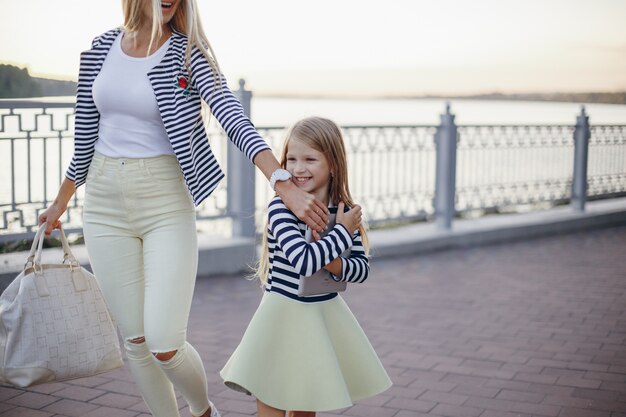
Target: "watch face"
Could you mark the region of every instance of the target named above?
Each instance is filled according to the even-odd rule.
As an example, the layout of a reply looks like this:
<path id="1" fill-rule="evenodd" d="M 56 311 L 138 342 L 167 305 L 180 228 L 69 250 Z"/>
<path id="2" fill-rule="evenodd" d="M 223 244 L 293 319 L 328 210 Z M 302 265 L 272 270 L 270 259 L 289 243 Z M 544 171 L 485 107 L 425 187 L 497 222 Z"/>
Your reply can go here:
<path id="1" fill-rule="evenodd" d="M 283 169 L 277 169 L 272 175 L 270 179 L 270 185 L 274 190 L 275 188 L 275 183 L 278 181 L 284 181 L 288 180 L 292 177 L 290 173 L 287 170 Z"/>
<path id="2" fill-rule="evenodd" d="M 287 180 L 291 178 L 291 174 L 287 171 L 285 170 L 281 170 L 277 172 L 277 179 L 282 181 Z"/>

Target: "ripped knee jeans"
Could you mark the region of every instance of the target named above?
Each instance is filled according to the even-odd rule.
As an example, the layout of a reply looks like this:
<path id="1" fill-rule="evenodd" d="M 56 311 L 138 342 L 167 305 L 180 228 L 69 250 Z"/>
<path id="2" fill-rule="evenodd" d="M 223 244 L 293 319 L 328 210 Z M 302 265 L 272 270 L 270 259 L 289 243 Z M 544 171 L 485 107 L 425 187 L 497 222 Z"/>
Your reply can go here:
<path id="1" fill-rule="evenodd" d="M 85 240 L 92 267 L 107 303 L 125 341 L 124 345 L 132 372 L 153 415 L 178 416 L 172 384 L 185 396 L 194 415 L 200 415 L 203 407 L 208 407 L 204 369 L 197 353 L 186 341 L 187 327 L 197 269 L 198 255 L 194 206 L 187 190 L 176 157 L 169 155 L 152 158 L 109 158 L 96 153 L 91 163 L 87 177 L 83 218 Z M 199 386 L 198 390 L 184 388 L 193 384 Z"/>

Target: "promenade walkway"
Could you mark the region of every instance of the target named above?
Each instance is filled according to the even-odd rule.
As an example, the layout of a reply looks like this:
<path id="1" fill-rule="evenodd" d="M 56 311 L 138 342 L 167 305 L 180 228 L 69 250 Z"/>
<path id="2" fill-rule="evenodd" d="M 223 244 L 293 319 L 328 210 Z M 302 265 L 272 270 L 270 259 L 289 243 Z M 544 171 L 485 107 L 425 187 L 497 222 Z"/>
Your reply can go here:
<path id="1" fill-rule="evenodd" d="M 363 286 L 350 288 L 345 297 L 370 338 L 395 384 L 389 391 L 344 410 L 318 414 L 322 417 L 341 416 L 376 417 L 406 417 L 429 416 L 471 417 L 555 416 L 572 417 L 626 417 L 626 226 L 496 245 L 444 251 L 413 256 L 374 260 L 370 280 Z M 224 417 L 253 416 L 255 407 L 253 399 L 228 390 L 221 384 L 218 373 L 239 340 L 261 297 L 257 284 L 238 277 L 224 276 L 198 279 L 188 335 L 204 359 L 209 381 L 209 393 Z M 126 367 L 100 376 L 64 383 L 53 383 L 26 390 L 0 387 L 0 416 L 23 417 L 144 417 L 149 416 Z M 190 416 L 181 398 L 182 416 Z"/>

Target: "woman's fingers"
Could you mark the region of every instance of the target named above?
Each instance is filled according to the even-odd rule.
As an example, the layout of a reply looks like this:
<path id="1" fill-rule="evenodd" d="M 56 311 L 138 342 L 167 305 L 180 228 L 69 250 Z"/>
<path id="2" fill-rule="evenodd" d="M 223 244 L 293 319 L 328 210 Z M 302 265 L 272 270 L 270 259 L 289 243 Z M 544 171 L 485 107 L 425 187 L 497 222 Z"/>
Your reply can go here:
<path id="1" fill-rule="evenodd" d="M 50 207 L 46 211 L 39 215 L 38 220 L 38 225 L 47 224 L 45 229 L 44 234 L 49 237 L 53 229 L 57 229 L 61 228 L 61 222 L 55 214 Z M 51 220 L 56 217 L 57 217 L 55 220 Z"/>
<path id="2" fill-rule="evenodd" d="M 282 186 L 283 190 L 279 194 L 288 208 L 302 221 L 306 223 L 309 228 L 322 232 L 326 227 L 328 220 L 328 208 L 312 195 L 298 188 L 292 182 L 287 182 L 285 186 Z M 288 186 L 292 188 L 283 189 Z"/>
<path id="3" fill-rule="evenodd" d="M 326 223 L 323 219 L 322 214 L 323 214 L 318 208 L 317 212 L 314 208 L 307 208 L 305 212 L 305 216 L 302 220 L 313 230 L 317 230 L 318 232 L 322 232 L 326 227 Z"/>
<path id="4" fill-rule="evenodd" d="M 305 210 L 305 218 L 303 219 L 307 225 L 311 228 L 321 232 L 326 229 L 328 221 L 328 210 L 326 206 L 310 194 L 307 194 L 306 202 L 307 206 Z"/>
<path id="5" fill-rule="evenodd" d="M 314 209 L 316 213 L 320 217 L 324 224 L 324 226 L 328 223 L 329 219 L 329 211 L 327 206 L 317 199 L 313 198 L 315 199 L 313 201 L 315 205 Z"/>
<path id="6" fill-rule="evenodd" d="M 47 222 L 45 232 L 44 232 L 47 237 L 49 237 L 54 228 L 58 228 L 57 223 L 61 223 L 57 221 L 55 222 Z"/>

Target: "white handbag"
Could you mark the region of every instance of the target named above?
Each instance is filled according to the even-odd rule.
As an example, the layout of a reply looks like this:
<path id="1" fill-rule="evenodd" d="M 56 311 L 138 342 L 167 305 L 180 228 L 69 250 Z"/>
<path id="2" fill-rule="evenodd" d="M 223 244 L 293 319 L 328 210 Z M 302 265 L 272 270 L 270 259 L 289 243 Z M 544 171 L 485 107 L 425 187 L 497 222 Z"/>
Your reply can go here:
<path id="1" fill-rule="evenodd" d="M 123 365 L 116 329 L 94 275 L 80 266 L 71 251 L 63 230 L 60 231 L 64 254 L 62 264 L 41 264 L 45 224 L 39 228 L 34 240 L 24 269 L 5 290 L 0 297 L 0 382 L 22 387 L 89 376 L 115 369 Z"/>

